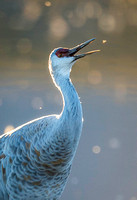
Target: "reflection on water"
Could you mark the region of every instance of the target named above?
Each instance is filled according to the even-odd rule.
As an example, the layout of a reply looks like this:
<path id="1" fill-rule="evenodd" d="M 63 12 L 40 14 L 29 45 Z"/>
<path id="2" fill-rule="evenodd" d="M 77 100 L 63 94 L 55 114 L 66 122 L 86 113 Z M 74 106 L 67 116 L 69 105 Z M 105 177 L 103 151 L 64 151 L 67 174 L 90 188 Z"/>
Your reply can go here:
<path id="1" fill-rule="evenodd" d="M 62 109 L 62 102 L 60 94 L 53 85 L 48 73 L 48 56 L 52 49 L 58 46 L 72 47 L 92 37 L 98 37 L 95 42 L 84 49 L 83 52 L 94 49 L 101 49 L 101 52 L 82 59 L 75 64 L 71 74 L 71 78 L 81 98 L 84 115 L 84 123 L 83 132 L 73 166 L 72 172 L 66 188 L 61 199 L 70 200 L 100 200 L 137 200 L 137 44 L 137 0 L 89 1 L 67 1 L 59 0 L 54 2 L 37 0 L 24 0 L 20 2 L 15 0 L 14 3 L 9 1 L 1 1 L 0 4 L 0 132 L 1 134 L 28 121 L 41 116 L 56 113 L 60 113 Z"/>

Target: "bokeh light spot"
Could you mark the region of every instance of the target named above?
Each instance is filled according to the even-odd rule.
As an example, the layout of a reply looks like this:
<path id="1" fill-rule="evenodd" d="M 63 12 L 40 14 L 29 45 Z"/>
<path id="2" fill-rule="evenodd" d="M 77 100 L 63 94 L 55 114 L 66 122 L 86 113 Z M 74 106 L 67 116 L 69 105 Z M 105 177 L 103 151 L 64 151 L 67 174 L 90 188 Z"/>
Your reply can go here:
<path id="1" fill-rule="evenodd" d="M 94 145 L 92 149 L 93 153 L 98 154 L 101 152 L 101 147 L 97 145 L 95 147 Z"/>
<path id="2" fill-rule="evenodd" d="M 36 1 L 31 0 L 29 1 L 25 1 L 24 12 L 24 17 L 31 21 L 36 21 L 40 16 L 42 11 L 41 8 L 40 4 Z"/>
<path id="3" fill-rule="evenodd" d="M 55 39 L 62 39 L 67 35 L 69 31 L 69 27 L 66 21 L 61 17 L 57 17 L 53 19 L 52 19 L 50 23 L 50 33 L 54 40 Z"/>
<path id="4" fill-rule="evenodd" d="M 111 32 L 115 30 L 116 26 L 116 21 L 114 16 L 109 14 L 106 14 L 102 15 L 99 19 L 98 24 L 101 30 L 105 32 Z"/>
<path id="5" fill-rule="evenodd" d="M 95 70 L 91 70 L 88 75 L 88 79 L 89 83 L 95 85 L 101 83 L 102 79 L 102 75 L 99 71 Z"/>
<path id="6" fill-rule="evenodd" d="M 85 10 L 85 14 L 87 17 L 88 18 L 99 18 L 102 14 L 102 9 L 101 5 L 97 2 L 93 1 L 92 2 L 88 1 L 90 2 L 85 3 L 85 8 L 84 6 Z"/>
<path id="7" fill-rule="evenodd" d="M 109 147 L 113 149 L 117 149 L 120 148 L 120 141 L 116 138 L 111 138 L 109 141 Z"/>
<path id="8" fill-rule="evenodd" d="M 46 1 L 45 4 L 45 6 L 50 7 L 51 6 L 51 2 L 50 1 Z"/>
<path id="9" fill-rule="evenodd" d="M 85 2 L 85 4 L 84 11 L 87 18 L 93 18 L 94 14 L 94 7 L 92 2 Z"/>
<path id="10" fill-rule="evenodd" d="M 107 43 L 107 40 L 102 40 L 103 45 L 104 44 Z"/>
<path id="11" fill-rule="evenodd" d="M 85 24 L 86 20 L 86 18 L 87 18 L 85 14 L 84 7 L 85 3 L 82 3 L 82 2 L 78 4 L 74 11 L 71 11 L 68 16 L 69 21 L 70 23 L 73 27 L 77 27 L 77 28 L 81 27 Z"/>
<path id="12" fill-rule="evenodd" d="M 4 130 L 4 133 L 6 133 L 13 130 L 14 128 L 14 126 L 12 125 L 7 125 Z"/>

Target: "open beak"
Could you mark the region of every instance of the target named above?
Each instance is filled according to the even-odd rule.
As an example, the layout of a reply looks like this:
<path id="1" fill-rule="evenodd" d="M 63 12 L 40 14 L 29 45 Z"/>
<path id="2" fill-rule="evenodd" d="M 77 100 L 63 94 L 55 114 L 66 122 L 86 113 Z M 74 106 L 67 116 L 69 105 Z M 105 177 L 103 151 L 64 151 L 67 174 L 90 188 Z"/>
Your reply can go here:
<path id="1" fill-rule="evenodd" d="M 89 55 L 100 51 L 101 50 L 95 50 L 84 53 L 83 54 L 75 55 L 77 52 L 86 46 L 91 43 L 96 39 L 94 38 L 91 39 L 83 43 L 80 43 L 82 44 L 75 46 L 77 47 L 72 48 L 69 50 L 69 54 L 67 55 L 72 56 L 74 56 L 75 60 L 74 58 L 74 61 L 78 59 L 87 56 L 85 55 Z"/>

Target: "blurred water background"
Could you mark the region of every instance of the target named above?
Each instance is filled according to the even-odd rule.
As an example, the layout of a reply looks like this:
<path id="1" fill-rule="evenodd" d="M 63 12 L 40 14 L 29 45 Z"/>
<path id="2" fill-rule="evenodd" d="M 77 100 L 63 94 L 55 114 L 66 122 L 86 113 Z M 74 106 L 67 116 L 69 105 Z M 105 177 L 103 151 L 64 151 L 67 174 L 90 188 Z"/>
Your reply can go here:
<path id="1" fill-rule="evenodd" d="M 84 115 L 84 127 L 78 150 L 73 165 L 72 171 L 66 188 L 61 199 L 70 200 L 137 200 L 137 0 L 98 0 L 94 1 L 86 0 L 59 0 L 55 1 L 33 0 L 1 0 L 0 3 L 0 132 L 1 134 L 30 120 L 45 115 L 56 113 L 60 113 L 62 108 L 62 102 L 60 94 L 54 86 L 48 72 L 48 56 L 52 49 L 59 46 L 68 47 L 72 47 L 95 36 L 97 40 L 82 51 L 101 49 L 101 52 L 82 59 L 75 64 L 71 74 L 71 78 L 81 98 Z"/>

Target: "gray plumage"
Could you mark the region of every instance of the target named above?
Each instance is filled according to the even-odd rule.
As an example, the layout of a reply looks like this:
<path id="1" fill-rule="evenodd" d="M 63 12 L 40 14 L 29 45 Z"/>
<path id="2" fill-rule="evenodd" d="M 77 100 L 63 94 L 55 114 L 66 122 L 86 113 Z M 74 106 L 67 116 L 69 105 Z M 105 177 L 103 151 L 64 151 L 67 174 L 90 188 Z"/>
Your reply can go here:
<path id="1" fill-rule="evenodd" d="M 68 176 L 69 176 L 73 159 L 78 145 L 82 129 L 82 110 L 78 95 L 70 79 L 70 73 L 72 66 L 77 59 L 85 56 L 85 55 L 97 52 L 97 50 L 83 54 L 76 55 L 74 54 L 95 39 L 92 39 L 71 49 L 61 48 L 56 49 L 50 54 L 49 61 L 49 70 L 55 84 L 62 94 L 63 100 L 63 109 L 60 115 L 44 116 L 29 122 L 17 128 L 12 131 L 0 136 L 0 200 L 57 200 L 59 199 L 66 184 Z"/>

